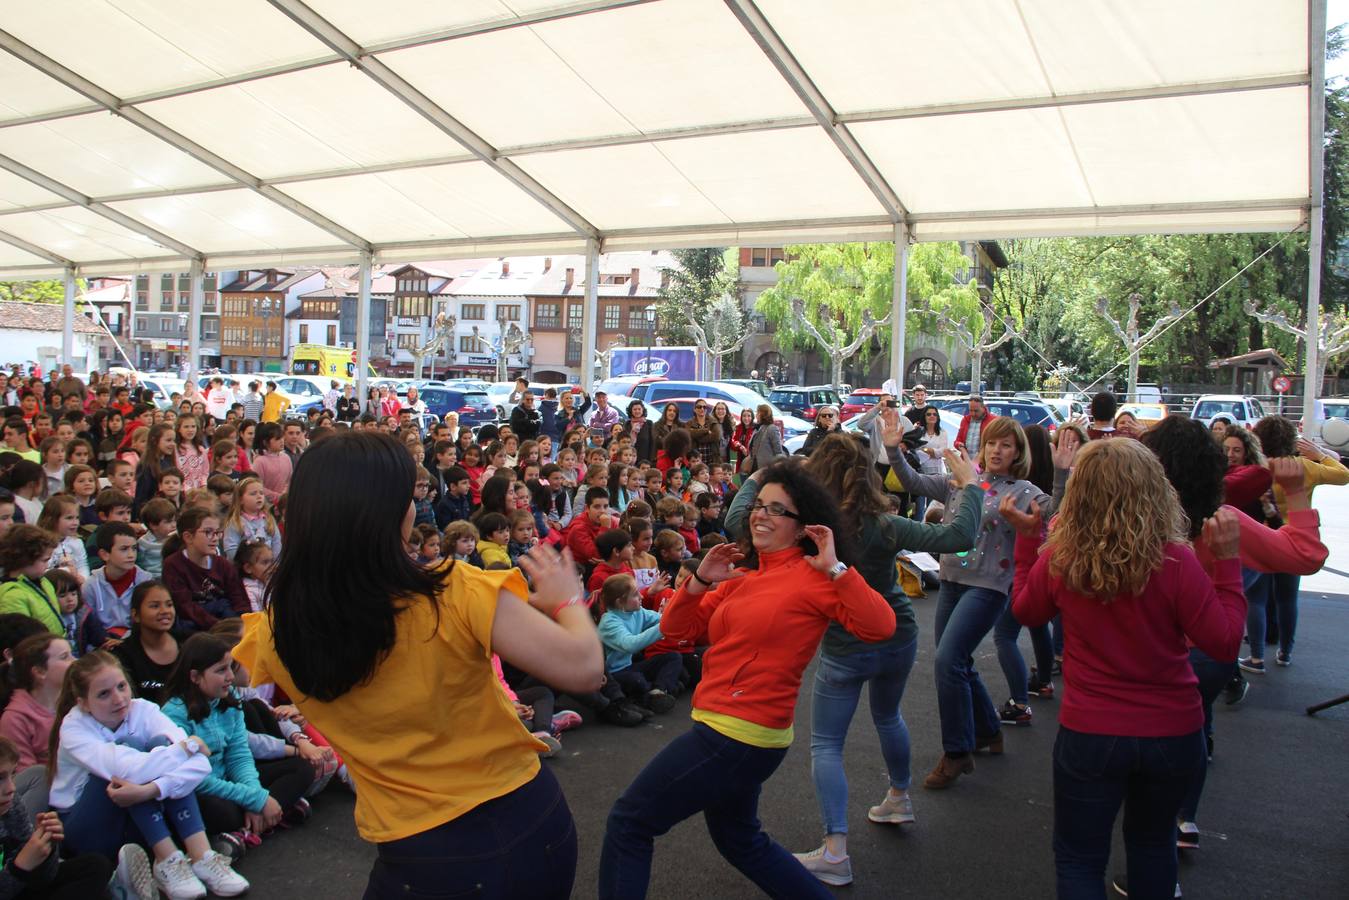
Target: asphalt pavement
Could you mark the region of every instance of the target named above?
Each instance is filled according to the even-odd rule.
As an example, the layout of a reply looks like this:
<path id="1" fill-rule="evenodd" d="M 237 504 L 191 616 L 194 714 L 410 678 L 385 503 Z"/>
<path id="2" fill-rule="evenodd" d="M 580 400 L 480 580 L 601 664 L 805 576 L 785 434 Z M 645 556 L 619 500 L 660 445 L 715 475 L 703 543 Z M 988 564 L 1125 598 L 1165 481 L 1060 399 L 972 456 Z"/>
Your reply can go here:
<path id="1" fill-rule="evenodd" d="M 1201 848 L 1181 860 L 1181 879 L 1185 898 L 1346 900 L 1349 889 L 1349 703 L 1308 718 L 1305 706 L 1349 691 L 1349 489 L 1321 488 L 1316 499 L 1331 557 L 1322 573 L 1304 580 L 1294 665 L 1256 676 L 1245 704 L 1216 710 L 1216 752 L 1199 812 Z M 849 804 L 854 885 L 833 891 L 843 898 L 1052 898 L 1053 883 L 1051 754 L 1057 701 L 1033 701 L 1034 725 L 1008 729 L 1005 756 L 978 756 L 976 771 L 944 792 L 925 791 L 919 784 L 940 753 L 931 646 L 935 596 L 916 602 L 921 631 L 919 656 L 902 707 L 912 734 L 917 824 L 901 828 L 870 824 L 864 813 L 885 791 L 885 774 L 864 696 L 851 730 L 845 756 L 852 794 Z M 547 763 L 560 778 L 577 823 L 580 846 L 574 898 L 594 897 L 600 844 L 609 807 L 648 759 L 689 726 L 687 697 L 670 713 L 634 730 L 594 724 L 564 735 L 562 754 Z M 352 795 L 336 786 L 315 800 L 316 814 L 309 824 L 271 839 L 240 864 L 256 898 L 322 897 L 337 900 L 360 897 L 374 853 L 354 832 Z M 761 895 L 717 854 L 699 817 L 684 822 L 657 842 L 650 898 L 721 900 Z M 760 811 L 767 830 L 791 851 L 814 850 L 822 836 L 809 770 L 810 677 L 797 708 L 796 743 L 764 790 Z M 977 666 L 998 703 L 1008 695 L 990 637 L 979 647 Z M 1111 871 L 1124 864 L 1118 827 Z M 1030 660 L 1029 641 L 1023 633 L 1023 651 Z"/>

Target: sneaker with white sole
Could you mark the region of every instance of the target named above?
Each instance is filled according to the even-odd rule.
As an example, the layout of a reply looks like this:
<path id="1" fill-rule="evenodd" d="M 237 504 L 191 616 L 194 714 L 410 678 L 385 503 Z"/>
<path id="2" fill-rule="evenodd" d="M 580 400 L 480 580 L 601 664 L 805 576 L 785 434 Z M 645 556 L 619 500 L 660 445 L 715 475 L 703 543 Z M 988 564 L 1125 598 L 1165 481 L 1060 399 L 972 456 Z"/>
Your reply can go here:
<path id="1" fill-rule="evenodd" d="M 1177 836 L 1177 848 L 1184 850 L 1197 850 L 1199 846 L 1200 836 L 1197 826 L 1194 822 L 1180 821 L 1178 825 Z"/>
<path id="2" fill-rule="evenodd" d="M 198 900 L 207 896 L 207 888 L 194 873 L 192 865 L 181 851 L 175 851 L 172 855 L 153 864 L 153 880 L 170 900 Z"/>
<path id="3" fill-rule="evenodd" d="M 200 881 L 209 888 L 210 892 L 220 897 L 234 897 L 246 892 L 250 887 L 249 882 L 233 870 L 227 857 L 213 851 L 208 851 L 201 859 L 191 864 L 191 870 Z"/>
<path id="4" fill-rule="evenodd" d="M 868 818 L 871 822 L 885 824 L 910 824 L 916 821 L 911 797 L 907 792 L 900 797 L 896 797 L 888 791 L 881 804 L 871 807 L 868 811 Z"/>
<path id="5" fill-rule="evenodd" d="M 554 713 L 551 720 L 551 732 L 555 736 L 565 731 L 580 727 L 583 723 L 582 717 L 579 713 L 569 710 L 565 710 Z"/>
<path id="6" fill-rule="evenodd" d="M 542 758 L 550 758 L 556 755 L 561 750 L 562 746 L 560 741 L 550 733 L 543 731 L 533 732 L 533 736 L 539 741 L 546 745 L 547 749 L 538 751 L 538 755 Z"/>
<path id="7" fill-rule="evenodd" d="M 850 857 L 846 856 L 837 861 L 827 860 L 825 846 L 807 853 L 792 854 L 813 876 L 823 883 L 838 886 L 850 884 L 853 880 Z"/>
<path id="8" fill-rule="evenodd" d="M 122 887 L 127 897 L 136 900 L 158 900 L 158 892 L 156 888 L 150 862 L 143 848 L 136 844 L 128 843 L 120 848 L 117 859 L 116 883 Z"/>
<path id="9" fill-rule="evenodd" d="M 1276 654 L 1276 665 L 1283 667 L 1291 666 L 1291 653 L 1280 650 Z"/>

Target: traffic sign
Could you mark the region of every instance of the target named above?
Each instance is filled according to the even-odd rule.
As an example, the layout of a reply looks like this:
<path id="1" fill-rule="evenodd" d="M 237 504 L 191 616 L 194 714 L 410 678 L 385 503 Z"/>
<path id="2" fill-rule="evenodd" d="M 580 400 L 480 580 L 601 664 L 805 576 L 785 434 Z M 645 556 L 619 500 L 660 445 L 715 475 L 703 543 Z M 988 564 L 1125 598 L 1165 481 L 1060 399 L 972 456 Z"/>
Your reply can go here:
<path id="1" fill-rule="evenodd" d="M 1272 382 L 1272 386 L 1274 391 L 1281 394 L 1288 392 L 1291 387 L 1291 380 L 1286 376 L 1281 375 L 1274 378 Z"/>

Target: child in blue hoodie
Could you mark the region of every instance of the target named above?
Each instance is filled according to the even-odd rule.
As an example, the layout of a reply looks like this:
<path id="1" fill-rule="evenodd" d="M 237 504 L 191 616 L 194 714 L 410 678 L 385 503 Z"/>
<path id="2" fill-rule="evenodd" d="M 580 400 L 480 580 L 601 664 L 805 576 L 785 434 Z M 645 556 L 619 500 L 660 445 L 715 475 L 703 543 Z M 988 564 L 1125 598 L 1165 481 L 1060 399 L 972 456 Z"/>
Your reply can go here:
<path id="1" fill-rule="evenodd" d="M 642 607 L 640 594 L 632 575 L 618 574 L 606 578 L 600 590 L 600 598 L 605 611 L 599 622 L 598 632 L 605 649 L 607 676 L 621 686 L 627 695 L 658 714 L 667 712 L 674 706 L 682 665 L 679 653 L 664 653 L 634 661 L 634 656 L 662 638 L 659 613 Z"/>

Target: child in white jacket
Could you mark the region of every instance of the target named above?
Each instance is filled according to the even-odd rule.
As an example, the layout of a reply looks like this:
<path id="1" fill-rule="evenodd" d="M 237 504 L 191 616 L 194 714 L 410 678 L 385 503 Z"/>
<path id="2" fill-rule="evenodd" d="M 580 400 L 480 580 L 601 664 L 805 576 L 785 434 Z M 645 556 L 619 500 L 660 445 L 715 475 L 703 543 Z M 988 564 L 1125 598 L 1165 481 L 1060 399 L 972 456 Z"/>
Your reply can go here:
<path id="1" fill-rule="evenodd" d="M 206 743 L 175 726 L 153 702 L 133 698 L 128 679 L 116 657 L 99 650 L 78 659 L 69 669 L 55 715 L 60 724 L 53 737 L 50 803 L 62 820 L 67 848 L 74 853 L 92 852 L 119 858 L 119 876 L 133 883 L 143 897 L 150 891 L 148 872 L 123 872 L 124 868 L 136 868 L 123 843 L 139 836 L 154 854 L 153 881 L 170 898 L 204 897 L 207 889 L 220 896 L 235 896 L 248 890 L 248 883 L 231 869 L 229 860 L 211 849 L 193 791 L 210 772 Z M 186 855 L 175 847 L 170 821 L 187 851 Z"/>

